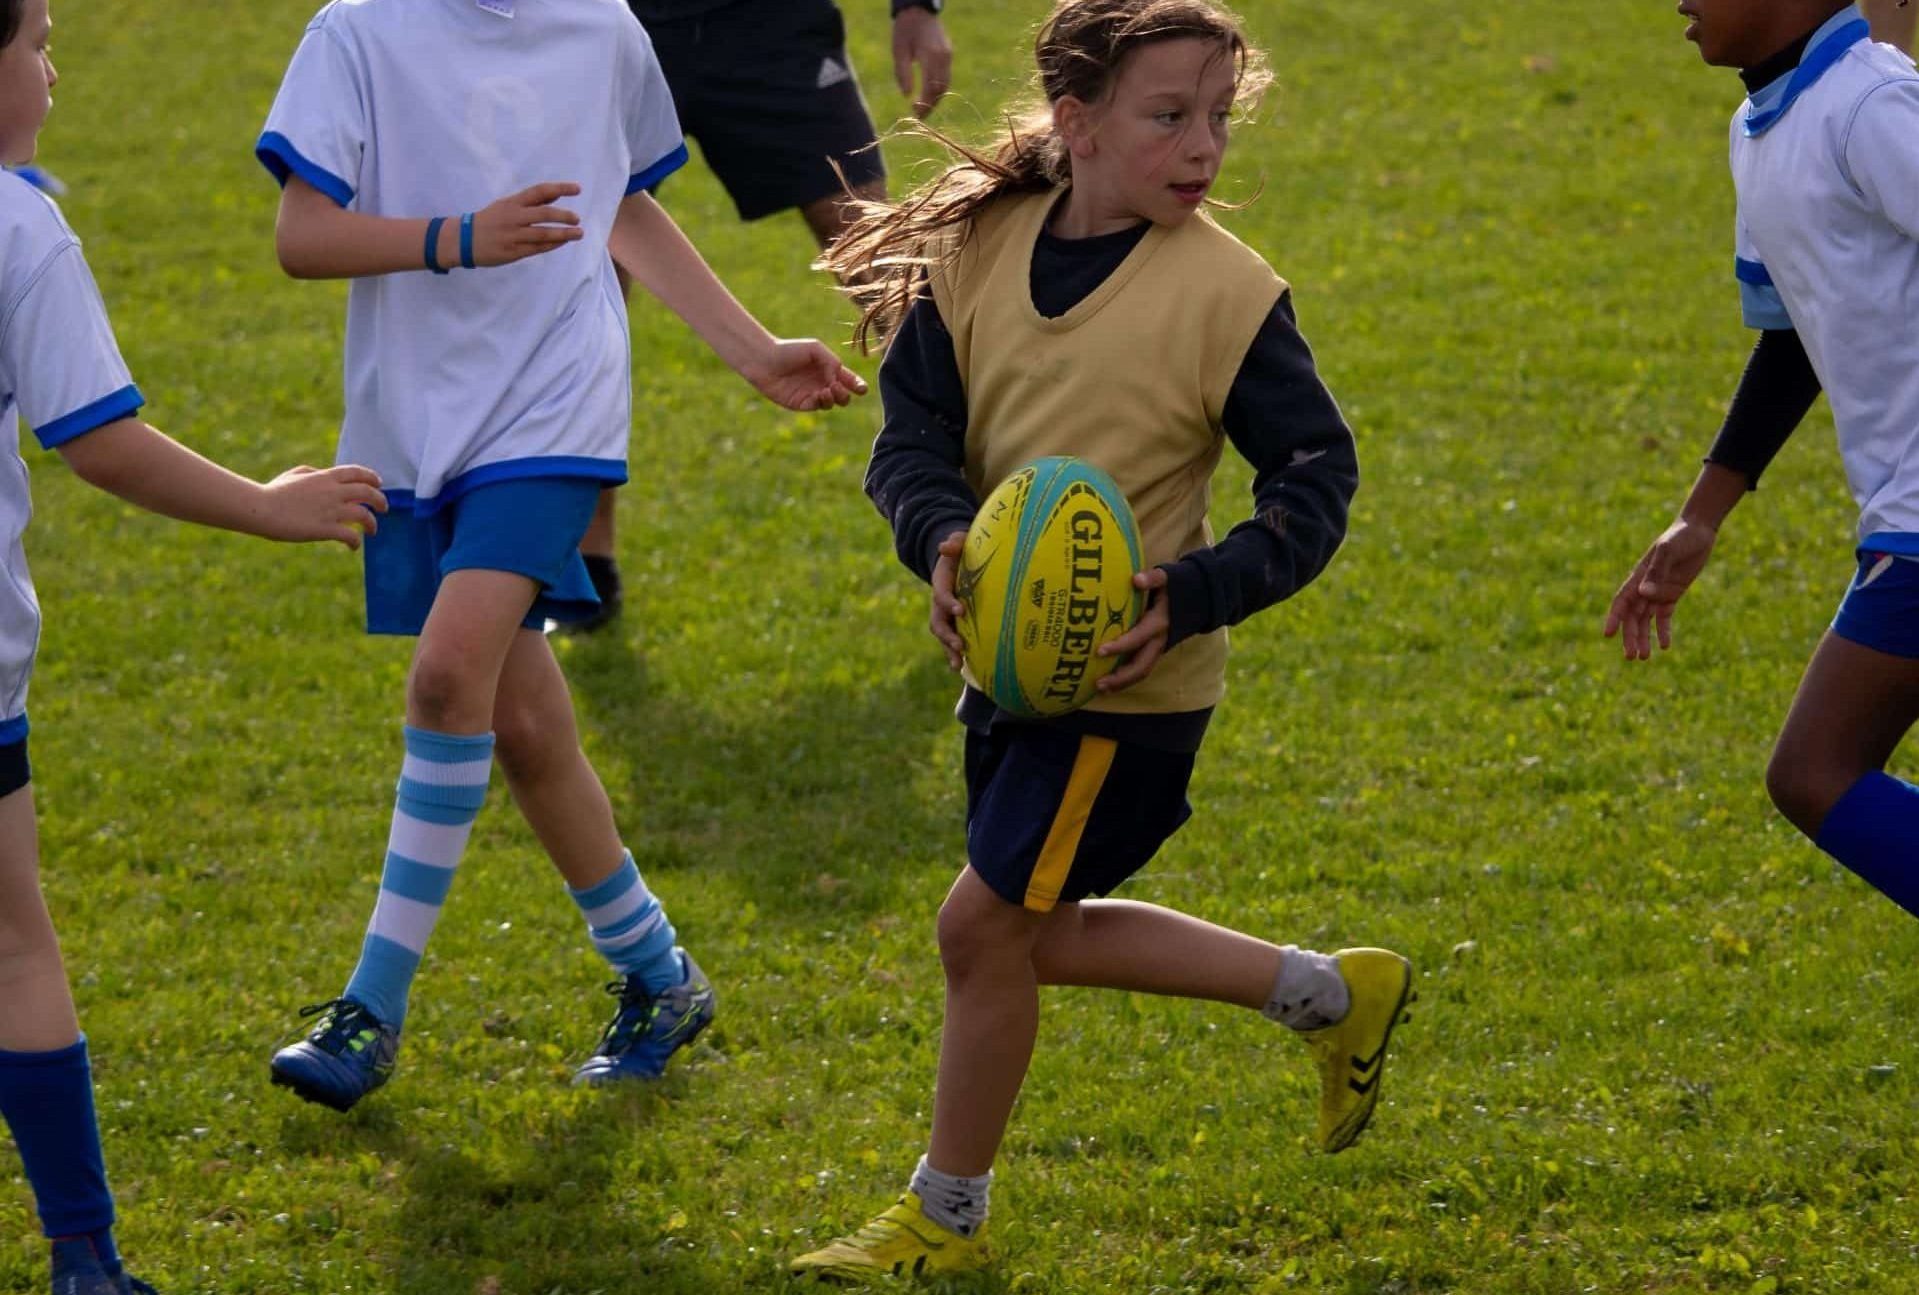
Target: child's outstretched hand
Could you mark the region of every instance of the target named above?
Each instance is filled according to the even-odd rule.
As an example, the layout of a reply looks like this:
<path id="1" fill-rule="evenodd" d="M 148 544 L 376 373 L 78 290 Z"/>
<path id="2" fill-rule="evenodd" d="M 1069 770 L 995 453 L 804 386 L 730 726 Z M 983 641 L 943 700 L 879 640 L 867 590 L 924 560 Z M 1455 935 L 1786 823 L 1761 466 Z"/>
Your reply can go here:
<path id="1" fill-rule="evenodd" d="M 1149 675 L 1166 650 L 1170 621 L 1166 571 L 1156 567 L 1135 574 L 1133 581 L 1135 588 L 1146 591 L 1150 600 L 1144 613 L 1132 629 L 1099 647 L 1096 652 L 1103 657 L 1123 656 L 1127 659 L 1097 683 L 1096 688 L 1103 694 L 1115 693 L 1135 684 Z"/>
<path id="2" fill-rule="evenodd" d="M 473 228 L 473 258 L 476 266 L 499 266 L 553 250 L 585 236 L 577 213 L 551 204 L 561 198 L 579 195 L 580 185 L 569 182 L 544 182 L 501 198 L 475 213 Z M 448 266 L 460 265 L 457 253 L 458 222 L 450 219 L 440 234 L 441 264 Z M 450 258 L 445 254 L 451 241 L 454 252 Z"/>
<path id="3" fill-rule="evenodd" d="M 370 469 L 350 464 L 320 470 L 302 465 L 284 472 L 263 487 L 269 501 L 269 514 L 259 533 L 274 539 L 291 542 L 335 540 L 356 551 L 364 536 L 378 530 L 376 514 L 388 511 L 387 499 L 379 489 L 380 477 Z"/>
<path id="4" fill-rule="evenodd" d="M 1655 630 L 1659 647 L 1663 650 L 1671 647 L 1671 624 L 1674 607 L 1707 563 L 1717 537 L 1714 528 L 1683 519 L 1674 522 L 1644 554 L 1614 596 L 1605 622 L 1604 637 L 1620 635 L 1627 660 L 1646 660 L 1652 655 L 1652 635 Z"/>
<path id="5" fill-rule="evenodd" d="M 963 664 L 964 643 L 955 626 L 956 618 L 966 613 L 965 605 L 954 592 L 959 559 L 965 544 L 966 532 L 956 531 L 944 539 L 937 548 L 939 556 L 931 574 L 932 595 L 929 630 L 942 646 L 952 670 L 959 671 Z"/>
<path id="6" fill-rule="evenodd" d="M 788 409 L 803 412 L 845 405 L 868 390 L 866 382 L 844 364 L 831 349 L 814 339 L 776 339 L 753 360 L 739 367 L 742 376 L 771 401 Z"/>

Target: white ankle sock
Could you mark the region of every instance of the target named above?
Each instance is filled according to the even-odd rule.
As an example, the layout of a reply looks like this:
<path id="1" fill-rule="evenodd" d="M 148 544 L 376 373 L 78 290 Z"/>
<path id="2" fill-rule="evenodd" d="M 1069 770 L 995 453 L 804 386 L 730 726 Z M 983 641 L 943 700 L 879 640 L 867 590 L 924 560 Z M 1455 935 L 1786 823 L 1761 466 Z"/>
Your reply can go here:
<path id="1" fill-rule="evenodd" d="M 938 1225 L 962 1237 L 972 1238 L 986 1219 L 992 1172 L 974 1177 L 964 1177 L 946 1174 L 931 1166 L 926 1157 L 921 1156 L 908 1188 L 920 1198 L 924 1214 Z"/>
<path id="2" fill-rule="evenodd" d="M 1342 1020 L 1349 1008 L 1349 993 L 1334 956 L 1288 945 L 1283 947 L 1281 967 L 1263 1011 L 1268 1018 L 1295 1030 L 1304 1031 L 1323 1028 Z"/>

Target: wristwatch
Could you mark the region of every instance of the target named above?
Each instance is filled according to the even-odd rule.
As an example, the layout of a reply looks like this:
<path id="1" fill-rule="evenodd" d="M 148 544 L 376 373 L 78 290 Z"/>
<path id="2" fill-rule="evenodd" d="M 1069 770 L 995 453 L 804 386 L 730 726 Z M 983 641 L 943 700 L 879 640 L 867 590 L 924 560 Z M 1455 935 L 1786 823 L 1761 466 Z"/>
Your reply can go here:
<path id="1" fill-rule="evenodd" d="M 944 6 L 944 0 L 890 0 L 890 8 L 891 16 L 896 17 L 904 10 L 911 8 L 918 8 L 923 9 L 935 15 L 941 14 Z"/>

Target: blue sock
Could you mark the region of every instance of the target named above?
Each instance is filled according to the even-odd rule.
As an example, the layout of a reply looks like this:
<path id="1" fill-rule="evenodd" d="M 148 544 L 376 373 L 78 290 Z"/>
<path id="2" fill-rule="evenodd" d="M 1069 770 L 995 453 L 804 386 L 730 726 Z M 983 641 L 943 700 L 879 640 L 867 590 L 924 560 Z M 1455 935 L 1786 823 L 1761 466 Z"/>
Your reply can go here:
<path id="1" fill-rule="evenodd" d="M 639 976 L 649 993 L 657 993 L 682 983 L 685 972 L 675 949 L 676 933 L 659 902 L 647 889 L 629 851 L 620 866 L 609 878 L 585 890 L 567 889 L 588 920 L 590 938 L 596 948 L 621 976 Z"/>
<path id="2" fill-rule="evenodd" d="M 492 734 L 450 735 L 406 727 L 406 750 L 380 889 L 359 962 L 343 995 L 367 1007 L 381 1022 L 397 1029 L 404 1023 L 411 983 L 442 907 L 486 793 L 494 742 Z"/>
<path id="3" fill-rule="evenodd" d="M 1861 777 L 1829 812 L 1815 840 L 1816 845 L 1887 896 L 1908 913 L 1919 916 L 1919 788 L 1879 771 Z"/>
<path id="4" fill-rule="evenodd" d="M 95 1110 L 85 1036 L 73 1045 L 53 1051 L 28 1053 L 0 1051 L 0 1110 L 18 1148 L 47 1237 L 87 1237 L 111 1277 L 120 1271 L 120 1260 L 113 1242 L 114 1202 L 107 1182 Z"/>

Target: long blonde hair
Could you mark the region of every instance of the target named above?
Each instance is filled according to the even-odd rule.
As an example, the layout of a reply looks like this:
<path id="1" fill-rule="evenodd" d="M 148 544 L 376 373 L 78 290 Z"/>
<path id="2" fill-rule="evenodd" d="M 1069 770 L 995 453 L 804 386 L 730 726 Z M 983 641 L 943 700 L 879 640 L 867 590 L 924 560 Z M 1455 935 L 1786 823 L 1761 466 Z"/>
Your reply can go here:
<path id="1" fill-rule="evenodd" d="M 1071 181 L 1066 145 L 1054 128 L 1052 106 L 1068 96 L 1093 105 L 1107 97 L 1125 59 L 1143 45 L 1177 39 L 1214 40 L 1233 61 L 1242 104 L 1256 99 L 1270 81 L 1263 54 L 1249 44 L 1235 15 L 1209 0 L 1060 0 L 1038 28 L 1035 45 L 1037 103 L 1008 114 L 1007 136 L 991 154 L 959 142 L 934 129 L 915 124 L 905 133 L 933 139 L 956 159 L 935 179 L 897 204 L 856 200 L 860 216 L 815 264 L 834 273 L 862 311 L 853 341 L 864 353 L 891 336 L 920 292 L 928 267 L 958 254 L 973 217 L 1003 195 L 1047 191 Z M 960 238 L 942 237 L 958 229 Z"/>

